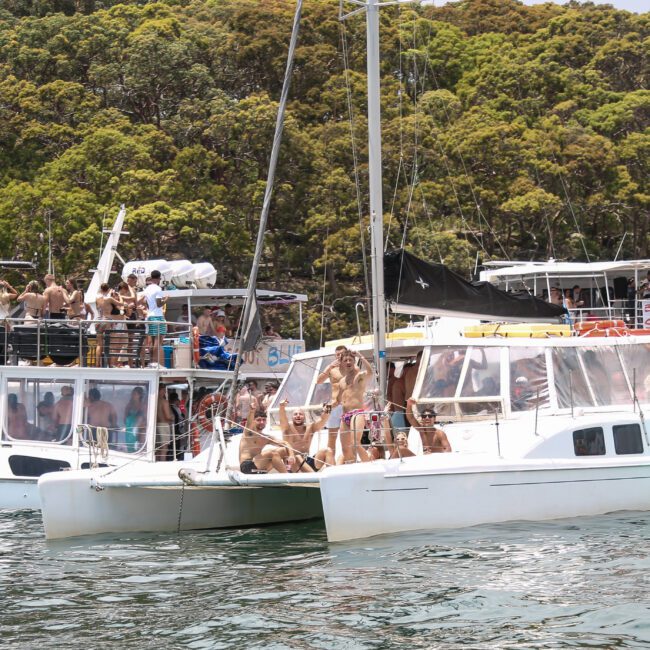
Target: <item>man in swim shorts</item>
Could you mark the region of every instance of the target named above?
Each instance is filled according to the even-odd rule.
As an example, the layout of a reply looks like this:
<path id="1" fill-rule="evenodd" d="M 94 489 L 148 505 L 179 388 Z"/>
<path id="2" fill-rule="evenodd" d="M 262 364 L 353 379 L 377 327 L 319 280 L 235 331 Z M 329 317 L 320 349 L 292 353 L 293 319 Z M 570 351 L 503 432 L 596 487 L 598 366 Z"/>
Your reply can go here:
<path id="1" fill-rule="evenodd" d="M 329 448 L 321 449 L 313 456 L 309 455 L 313 435 L 322 429 L 329 417 L 332 405 L 326 404 L 323 408 L 323 412 L 319 421 L 305 425 L 305 412 L 301 409 L 294 410 L 290 422 L 287 417 L 286 406 L 289 401 L 285 399 L 280 402 L 279 411 L 280 427 L 283 435 L 283 439 L 295 454 L 297 464 L 291 471 L 313 472 L 318 471 L 327 465 L 332 465 L 334 461 L 334 451 Z"/>
<path id="2" fill-rule="evenodd" d="M 343 408 L 339 400 L 339 383 L 342 377 L 340 362 L 340 356 L 348 349 L 344 346 L 340 345 L 335 348 L 335 358 L 319 375 L 317 379 L 317 384 L 322 384 L 329 380 L 331 387 L 331 412 L 327 422 L 328 432 L 328 448 L 335 452 L 337 437 L 343 412 Z"/>
<path id="3" fill-rule="evenodd" d="M 361 440 L 366 422 L 366 414 L 364 404 L 365 389 L 373 371 L 367 360 L 357 352 L 346 350 L 341 354 L 340 361 L 342 377 L 339 383 L 339 400 L 343 407 L 343 415 L 340 430 L 340 435 L 342 450 L 342 459 L 344 463 L 356 462 L 358 456 L 363 463 L 373 459 L 361 445 Z M 357 366 L 357 359 L 361 362 L 362 369 Z"/>
<path id="4" fill-rule="evenodd" d="M 281 473 L 287 472 L 284 460 L 285 456 L 290 456 L 294 458 L 293 452 L 287 449 L 285 444 L 263 434 L 264 428 L 266 427 L 267 417 L 265 411 L 258 411 L 254 413 L 253 424 L 253 429 L 245 427 L 240 442 L 239 453 L 240 471 L 245 474 L 266 473 L 272 468 Z"/>

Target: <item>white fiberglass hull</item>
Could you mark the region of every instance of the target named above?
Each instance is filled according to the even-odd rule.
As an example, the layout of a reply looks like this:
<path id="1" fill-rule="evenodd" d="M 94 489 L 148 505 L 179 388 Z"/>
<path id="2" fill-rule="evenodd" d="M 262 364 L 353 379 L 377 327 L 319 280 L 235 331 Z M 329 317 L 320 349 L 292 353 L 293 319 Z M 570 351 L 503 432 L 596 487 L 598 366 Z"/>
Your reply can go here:
<path id="1" fill-rule="evenodd" d="M 18 478 L 14 479 L 0 479 L 0 509 L 33 509 L 35 510 L 40 508 L 40 499 L 37 484 L 37 479 L 23 479 Z"/>
<path id="2" fill-rule="evenodd" d="M 650 464 L 646 458 L 628 463 L 603 462 L 539 461 L 510 462 L 495 458 L 471 465 L 458 463 L 450 455 L 444 454 L 436 469 L 426 466 L 428 457 L 389 461 L 333 468 L 324 472 L 321 478 L 321 493 L 328 540 L 341 541 L 399 532 L 465 527 L 481 524 L 519 520 L 545 520 L 602 514 L 623 510 L 650 511 Z"/>
<path id="3" fill-rule="evenodd" d="M 96 473 L 87 470 L 46 475 L 39 480 L 39 489 L 43 506 L 43 519 L 46 537 L 50 539 L 105 533 L 136 532 L 173 532 L 181 530 L 239 527 L 304 520 L 322 517 L 319 489 L 299 486 L 262 488 L 190 486 L 171 485 L 149 486 L 111 486 L 105 483 L 101 489 L 94 489 L 94 479 L 101 480 Z M 173 470 L 168 476 L 173 479 Z"/>

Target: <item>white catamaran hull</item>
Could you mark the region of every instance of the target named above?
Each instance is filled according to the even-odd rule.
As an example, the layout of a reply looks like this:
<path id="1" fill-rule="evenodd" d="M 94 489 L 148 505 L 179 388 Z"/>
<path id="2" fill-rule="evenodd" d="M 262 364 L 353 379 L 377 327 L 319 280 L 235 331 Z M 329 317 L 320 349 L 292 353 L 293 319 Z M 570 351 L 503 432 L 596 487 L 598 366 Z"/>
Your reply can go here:
<path id="1" fill-rule="evenodd" d="M 544 520 L 594 515 L 624 510 L 650 511 L 650 463 L 647 458 L 624 464 L 616 464 L 609 460 L 597 465 L 592 458 L 581 467 L 579 462 L 554 460 L 512 463 L 493 457 L 481 464 L 450 467 L 434 471 L 418 468 L 418 459 L 399 460 L 326 470 L 321 478 L 321 493 L 328 540 L 341 541 L 399 532 L 464 527 L 487 523 L 521 520 Z M 349 495 L 354 495 L 352 504 Z"/>
<path id="2" fill-rule="evenodd" d="M 0 509 L 40 509 L 40 500 L 37 483 L 37 479 L 20 479 L 4 479 L 0 480 Z"/>
<path id="3" fill-rule="evenodd" d="M 304 520 L 322 517 L 319 489 L 299 486 L 285 487 L 223 487 L 167 485 L 153 486 L 102 485 L 96 474 L 91 471 L 45 474 L 39 481 L 46 537 L 50 539 L 105 533 L 134 532 L 172 532 L 183 530 L 238 527 Z"/>

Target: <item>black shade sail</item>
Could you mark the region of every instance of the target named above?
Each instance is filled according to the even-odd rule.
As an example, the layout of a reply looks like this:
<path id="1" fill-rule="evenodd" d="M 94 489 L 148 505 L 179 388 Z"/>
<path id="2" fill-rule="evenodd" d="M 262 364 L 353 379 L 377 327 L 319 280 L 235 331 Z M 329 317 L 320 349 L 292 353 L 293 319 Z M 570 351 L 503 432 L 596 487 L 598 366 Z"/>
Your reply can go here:
<path id="1" fill-rule="evenodd" d="M 566 312 L 563 307 L 546 302 L 526 292 L 505 292 L 486 282 L 469 282 L 443 265 L 426 262 L 399 248 L 384 255 L 385 296 L 394 312 L 423 315 L 467 317 L 488 320 L 530 322 L 556 320 Z"/>

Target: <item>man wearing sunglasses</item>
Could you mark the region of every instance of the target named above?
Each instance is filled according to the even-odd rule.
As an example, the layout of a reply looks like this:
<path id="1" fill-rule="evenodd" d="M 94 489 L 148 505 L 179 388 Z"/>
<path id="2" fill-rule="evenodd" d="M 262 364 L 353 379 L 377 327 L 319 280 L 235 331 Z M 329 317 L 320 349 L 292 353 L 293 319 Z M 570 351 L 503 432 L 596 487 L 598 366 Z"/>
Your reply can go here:
<path id="1" fill-rule="evenodd" d="M 410 425 L 414 427 L 419 433 L 421 437 L 424 454 L 431 453 L 452 452 L 451 446 L 444 432 L 435 426 L 436 419 L 436 413 L 431 407 L 423 405 L 419 420 L 415 417 L 413 408 L 416 403 L 416 399 L 410 398 L 407 401 L 406 418 Z"/>

